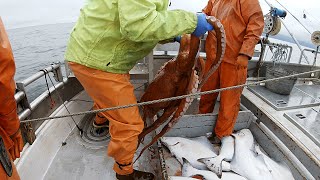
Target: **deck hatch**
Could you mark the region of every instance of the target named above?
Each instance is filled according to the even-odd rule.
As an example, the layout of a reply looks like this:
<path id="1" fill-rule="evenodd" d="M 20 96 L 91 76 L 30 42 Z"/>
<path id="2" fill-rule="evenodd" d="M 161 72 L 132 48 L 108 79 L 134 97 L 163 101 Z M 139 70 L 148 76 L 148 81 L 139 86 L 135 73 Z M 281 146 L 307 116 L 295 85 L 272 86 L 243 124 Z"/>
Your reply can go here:
<path id="1" fill-rule="evenodd" d="M 301 119 L 305 119 L 306 117 L 304 115 L 300 114 L 296 114 L 297 117 Z"/>

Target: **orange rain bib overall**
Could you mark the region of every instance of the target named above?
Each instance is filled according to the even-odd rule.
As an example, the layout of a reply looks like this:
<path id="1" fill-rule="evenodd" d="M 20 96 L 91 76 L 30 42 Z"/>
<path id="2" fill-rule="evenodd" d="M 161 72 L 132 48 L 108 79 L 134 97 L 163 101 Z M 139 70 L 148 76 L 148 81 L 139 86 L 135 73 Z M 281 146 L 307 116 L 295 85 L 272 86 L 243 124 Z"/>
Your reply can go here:
<path id="1" fill-rule="evenodd" d="M 15 84 L 14 79 L 15 69 L 14 58 L 12 52 L 11 46 L 8 38 L 3 24 L 0 17 L 0 135 L 3 139 L 7 152 L 8 153 L 14 149 L 14 143 L 10 137 L 11 136 L 17 133 L 19 128 L 20 124 L 17 114 L 16 102 L 14 98 L 15 90 Z M 11 177 L 8 176 L 0 164 L 0 180 L 19 180 L 20 178 L 18 174 L 15 166 L 11 160 L 11 162 L 13 169 L 13 173 Z"/>
<path id="2" fill-rule="evenodd" d="M 130 81 L 130 74 L 116 74 L 90 68 L 73 62 L 69 62 L 69 65 L 77 78 L 81 83 L 85 90 L 93 100 L 95 103 L 95 107 L 100 109 L 117 106 L 137 103 L 134 93 L 134 88 Z M 138 142 L 138 136 L 142 131 L 144 127 L 144 123 L 140 116 L 138 107 L 133 107 L 129 108 L 110 111 L 99 113 L 109 120 L 109 131 L 111 136 L 111 140 L 108 146 L 108 155 L 114 158 L 116 162 L 124 165 L 131 164 L 128 166 L 120 166 L 116 163 L 114 165 L 115 172 L 121 175 L 129 174 L 133 172 L 133 165 L 132 163 Z M 97 123 L 103 123 L 102 121 Z"/>
<path id="3" fill-rule="evenodd" d="M 209 0 L 208 5 L 204 8 L 203 12 L 210 16 L 214 16 L 221 21 L 225 29 L 227 39 L 226 43 L 227 45 L 225 55 L 222 63 L 218 70 L 214 73 L 203 87 L 201 91 L 205 91 L 242 84 L 246 82 L 247 71 L 247 67 L 240 67 L 236 60 L 239 55 L 244 55 L 249 57 L 253 56 L 255 46 L 259 40 L 263 30 L 264 22 L 262 11 L 258 0 Z M 235 89 L 221 92 L 220 110 L 219 111 L 218 120 L 215 129 L 215 133 L 218 138 L 228 136 L 232 133 L 238 114 L 242 89 Z M 206 73 L 213 62 L 215 64 L 214 60 L 216 55 L 216 38 L 214 32 L 209 32 L 206 42 L 207 61 L 206 62 Z M 199 113 L 212 113 L 218 94 L 203 95 L 200 100 Z"/>

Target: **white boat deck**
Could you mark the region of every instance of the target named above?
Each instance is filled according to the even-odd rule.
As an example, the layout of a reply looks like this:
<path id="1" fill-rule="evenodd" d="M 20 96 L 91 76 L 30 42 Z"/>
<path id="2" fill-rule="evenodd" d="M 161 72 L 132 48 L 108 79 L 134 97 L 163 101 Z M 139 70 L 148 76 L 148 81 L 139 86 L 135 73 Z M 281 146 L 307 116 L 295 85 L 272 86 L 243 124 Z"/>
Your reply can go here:
<path id="1" fill-rule="evenodd" d="M 52 120 L 43 124 L 36 133 L 37 138 L 33 145 L 26 145 L 22 153 L 22 157 L 15 162 L 19 173 L 23 180 L 55 180 L 59 179 L 64 180 L 85 180 L 89 179 L 96 180 L 115 179 L 115 174 L 112 169 L 114 161 L 113 158 L 107 156 L 107 147 L 109 139 L 107 132 L 103 133 L 99 137 L 94 131 L 91 124 L 94 116 L 90 115 L 74 117 L 76 121 L 85 132 L 82 137 L 70 118 L 65 118 Z M 155 158 L 156 152 L 151 154 L 149 150 L 144 154 L 134 166 L 135 168 L 151 172 L 157 174 L 156 170 L 160 170 L 159 158 Z M 93 103 L 84 91 L 66 103 L 68 108 L 71 113 L 90 110 Z M 63 106 L 54 112 L 51 116 L 57 116 L 67 114 L 67 112 Z"/>
<path id="2" fill-rule="evenodd" d="M 101 132 L 101 135 L 97 134 L 92 127 L 92 115 L 74 117 L 76 121 L 84 131 L 84 135 L 81 137 L 75 125 L 70 118 L 58 119 L 46 122 L 36 132 L 37 138 L 32 146 L 26 145 L 22 155 L 22 158 L 16 161 L 19 174 L 23 180 L 54 180 L 58 179 L 77 180 L 83 180 L 90 179 L 95 180 L 110 179 L 115 179 L 115 174 L 112 168 L 114 162 L 113 159 L 107 156 L 107 145 L 110 137 L 107 136 L 107 132 Z M 297 109 L 280 111 L 276 109 L 253 92 L 245 89 L 243 95 L 252 102 L 275 122 L 286 133 L 298 144 L 313 161 L 314 164 L 319 164 L 320 154 L 320 150 L 312 138 L 284 116 L 283 114 L 298 110 Z M 152 148 L 144 154 L 135 165 L 135 168 L 155 173 L 158 180 L 162 178 L 158 152 Z M 68 108 L 71 113 L 90 110 L 93 104 L 84 91 L 76 96 L 70 101 L 66 103 Z M 68 114 L 64 107 L 60 107 L 51 115 L 54 116 Z M 190 114 L 196 113 L 196 109 L 197 103 L 194 103 L 187 112 Z M 315 166 L 310 163 L 311 168 Z M 146 139 L 147 143 L 150 140 Z M 139 91 L 137 95 L 139 98 Z"/>

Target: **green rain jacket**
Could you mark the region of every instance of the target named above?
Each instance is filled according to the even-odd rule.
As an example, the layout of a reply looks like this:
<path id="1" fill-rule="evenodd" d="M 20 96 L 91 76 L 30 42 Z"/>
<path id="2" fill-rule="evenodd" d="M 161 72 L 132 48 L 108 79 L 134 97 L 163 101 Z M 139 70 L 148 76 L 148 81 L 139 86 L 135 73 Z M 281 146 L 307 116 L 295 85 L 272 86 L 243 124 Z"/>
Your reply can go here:
<path id="1" fill-rule="evenodd" d="M 159 41 L 172 38 L 185 33 L 191 33 L 195 30 L 197 23 L 197 19 L 196 14 L 180 10 L 167 11 L 169 0 L 89 0 L 82 10 L 80 16 L 71 34 L 65 56 L 66 61 L 75 62 L 86 66 L 92 68 L 113 73 L 128 73 L 138 61 L 150 53 L 155 46 Z"/>

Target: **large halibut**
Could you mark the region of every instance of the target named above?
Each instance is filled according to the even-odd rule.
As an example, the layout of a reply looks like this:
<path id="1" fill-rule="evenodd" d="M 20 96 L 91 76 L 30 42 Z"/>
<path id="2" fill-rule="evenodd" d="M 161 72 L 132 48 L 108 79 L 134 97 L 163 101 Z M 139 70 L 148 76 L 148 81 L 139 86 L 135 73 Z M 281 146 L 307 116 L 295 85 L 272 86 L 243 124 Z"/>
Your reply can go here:
<path id="1" fill-rule="evenodd" d="M 249 129 L 244 129 L 232 135 L 235 137 L 235 153 L 233 158 L 231 162 L 231 170 L 245 177 L 250 180 L 254 180 L 258 179 L 263 180 L 292 180 L 294 179 L 289 169 L 282 165 L 276 162 L 261 152 L 259 147 L 254 141 L 253 135 Z"/>
<path id="2" fill-rule="evenodd" d="M 216 157 L 217 155 L 210 149 L 206 146 L 201 143 L 186 138 L 176 137 L 161 137 L 161 142 L 170 150 L 171 154 L 175 156 L 178 161 L 183 165 L 183 158 L 187 159 L 190 163 L 191 165 L 197 169 L 205 170 L 207 169 L 206 165 L 196 160 L 200 158 L 211 157 Z"/>

